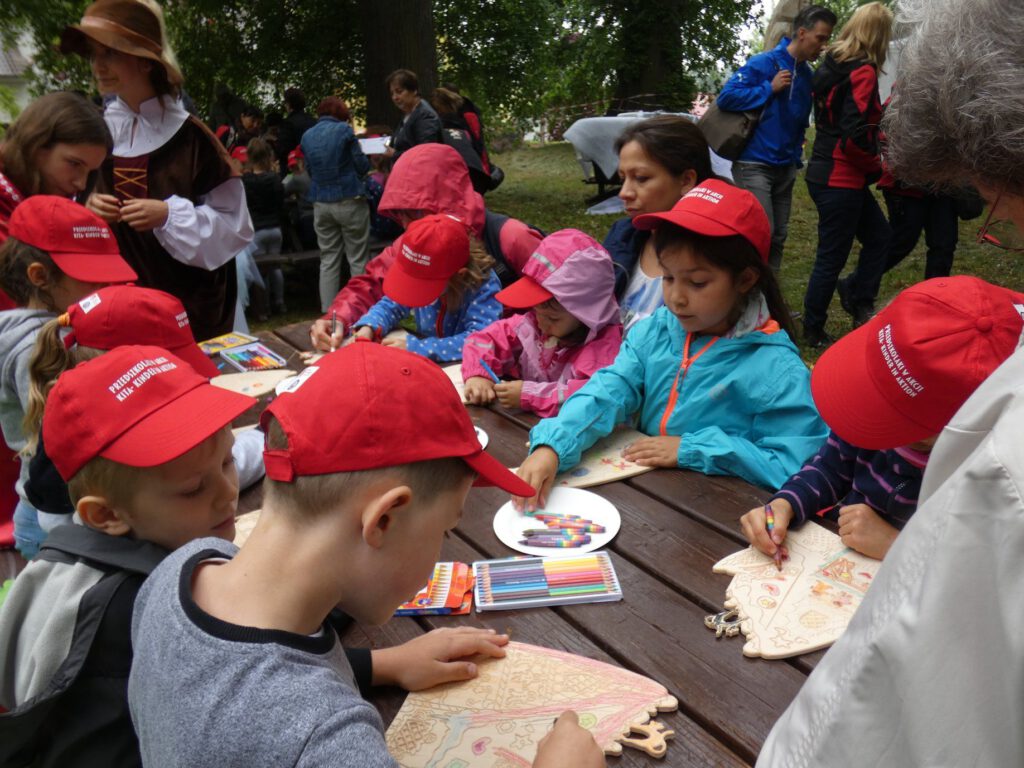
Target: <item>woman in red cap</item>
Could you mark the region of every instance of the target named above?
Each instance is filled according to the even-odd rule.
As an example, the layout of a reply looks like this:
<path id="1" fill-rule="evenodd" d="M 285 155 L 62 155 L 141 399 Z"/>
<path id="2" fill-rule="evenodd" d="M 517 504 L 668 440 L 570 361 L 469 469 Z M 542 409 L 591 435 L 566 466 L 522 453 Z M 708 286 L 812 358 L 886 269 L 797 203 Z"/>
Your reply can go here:
<path id="1" fill-rule="evenodd" d="M 101 94 L 114 97 L 103 114 L 114 140 L 113 154 L 104 162 L 96 189 L 86 203 L 112 226 L 125 259 L 138 271 L 140 285 L 161 289 L 178 297 L 185 306 L 198 340 L 229 332 L 234 325 L 237 287 L 233 258 L 254 236 L 241 182 L 220 142 L 200 121 L 185 110 L 179 97 L 183 79 L 165 38 L 162 14 L 157 4 L 140 0 L 99 0 L 87 7 L 80 24 L 65 28 L 60 50 L 88 57 Z"/>

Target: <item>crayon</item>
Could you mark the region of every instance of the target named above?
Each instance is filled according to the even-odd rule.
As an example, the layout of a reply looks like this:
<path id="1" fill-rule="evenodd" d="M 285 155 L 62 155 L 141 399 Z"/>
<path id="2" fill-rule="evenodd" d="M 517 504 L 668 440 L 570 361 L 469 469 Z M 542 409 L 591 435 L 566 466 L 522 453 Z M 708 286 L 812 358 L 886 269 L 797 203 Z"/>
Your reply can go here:
<path id="1" fill-rule="evenodd" d="M 480 359 L 480 363 L 494 383 L 496 384 L 500 383 L 500 379 L 485 361 L 481 360 Z"/>

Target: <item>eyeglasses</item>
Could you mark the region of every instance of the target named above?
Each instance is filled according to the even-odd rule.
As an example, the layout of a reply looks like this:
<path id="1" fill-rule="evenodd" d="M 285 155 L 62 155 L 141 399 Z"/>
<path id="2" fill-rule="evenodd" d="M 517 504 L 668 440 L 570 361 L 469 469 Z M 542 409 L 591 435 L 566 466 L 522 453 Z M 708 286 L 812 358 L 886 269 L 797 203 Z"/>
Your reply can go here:
<path id="1" fill-rule="evenodd" d="M 987 244 L 1011 252 L 1024 252 L 1024 237 L 1012 221 L 1005 219 L 994 219 L 993 214 L 1000 202 L 1002 195 L 1002 190 L 994 202 L 990 205 L 987 217 L 978 232 L 976 242 L 980 244 Z"/>

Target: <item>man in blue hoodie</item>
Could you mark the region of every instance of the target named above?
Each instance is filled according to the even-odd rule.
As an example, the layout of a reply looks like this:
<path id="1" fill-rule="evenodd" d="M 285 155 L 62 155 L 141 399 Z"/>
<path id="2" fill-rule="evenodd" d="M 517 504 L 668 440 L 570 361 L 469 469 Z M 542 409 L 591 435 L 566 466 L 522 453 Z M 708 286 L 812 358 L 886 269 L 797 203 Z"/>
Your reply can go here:
<path id="1" fill-rule="evenodd" d="M 749 143 L 733 166 L 733 177 L 737 185 L 752 192 L 764 207 L 771 225 L 772 237 L 769 264 L 777 272 L 780 266 L 788 229 L 793 185 L 798 167 L 802 167 L 802 146 L 812 104 L 810 62 L 817 59 L 828 42 L 837 19 L 833 12 L 821 6 L 811 5 L 802 9 L 793 20 L 793 38 L 783 38 L 774 49 L 754 56 L 728 80 L 717 98 L 718 108 L 729 111 L 745 111 L 763 108 L 761 118 Z"/>

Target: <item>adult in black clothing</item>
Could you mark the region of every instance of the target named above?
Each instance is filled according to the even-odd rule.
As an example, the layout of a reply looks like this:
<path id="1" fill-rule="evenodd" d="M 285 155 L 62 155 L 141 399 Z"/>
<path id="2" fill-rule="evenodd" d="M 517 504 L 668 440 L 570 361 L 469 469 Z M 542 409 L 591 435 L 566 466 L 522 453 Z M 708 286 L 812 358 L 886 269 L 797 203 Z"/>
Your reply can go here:
<path id="1" fill-rule="evenodd" d="M 284 93 L 284 100 L 288 113 L 278 128 L 276 147 L 276 153 L 282 175 L 287 172 L 288 154 L 298 146 L 304 133 L 316 123 L 316 119 L 305 111 L 306 101 L 303 92 L 297 88 L 287 88 Z"/>
<path id="2" fill-rule="evenodd" d="M 398 69 L 388 75 L 385 81 L 393 102 L 405 116 L 393 134 L 387 155 L 396 158 L 403 152 L 417 145 L 427 143 L 442 143 L 441 122 L 433 107 L 420 96 L 417 75 L 410 70 Z"/>

